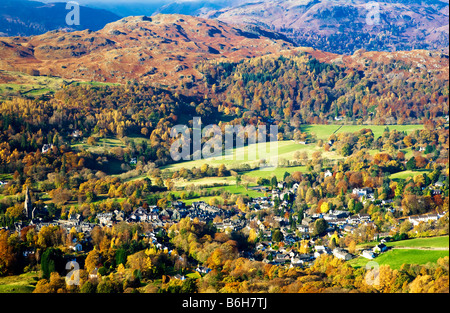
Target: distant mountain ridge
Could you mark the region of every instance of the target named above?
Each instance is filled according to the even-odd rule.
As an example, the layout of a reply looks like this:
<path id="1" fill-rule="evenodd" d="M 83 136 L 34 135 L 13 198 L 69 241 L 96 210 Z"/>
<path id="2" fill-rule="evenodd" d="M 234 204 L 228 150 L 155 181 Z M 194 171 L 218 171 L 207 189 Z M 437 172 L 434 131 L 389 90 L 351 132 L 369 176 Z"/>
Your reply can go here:
<path id="1" fill-rule="evenodd" d="M 81 2 L 87 5 L 81 7 L 81 25 L 68 27 L 65 23 L 65 17 L 68 12 L 64 3 L 52 3 L 48 0 L 44 3 L 25 0 L 1 0 L 0 5 L 0 36 L 22 36 L 39 35 L 51 30 L 64 29 L 71 31 L 89 29 L 96 31 L 101 29 L 107 24 L 129 15 L 181 14 L 219 20 L 230 23 L 266 28 L 279 33 L 299 45 L 339 54 L 352 54 L 357 50 L 362 48 L 371 51 L 392 51 L 422 49 L 449 52 L 449 7 L 448 0 L 382 0 L 378 1 L 368 0 L 190 0 L 158 1 L 146 3 L 133 1 L 113 2 Z M 369 1 L 378 6 L 379 20 L 372 25 L 367 23 L 367 19 L 374 19 L 374 8 L 368 5 Z"/>
<path id="2" fill-rule="evenodd" d="M 50 31 L 59 29 L 74 30 L 81 30 L 88 29 L 96 31 L 104 27 L 106 24 L 120 19 L 119 16 L 106 10 L 96 9 L 84 6 L 80 6 L 80 25 L 66 25 L 66 16 L 71 11 L 66 9 L 66 3 L 44 3 L 35 1 L 21 0 L 0 0 L 0 36 L 26 36 L 39 35 Z"/>
<path id="3" fill-rule="evenodd" d="M 226 60 L 236 61 L 277 52 L 297 46 L 283 36 L 256 26 L 238 26 L 218 21 L 183 15 L 167 15 L 159 14 L 154 16 L 127 17 L 115 22 L 107 24 L 103 29 L 95 32 L 86 30 L 73 32 L 53 31 L 42 35 L 29 37 L 0 37 L 0 70 L 31 72 L 62 77 L 69 79 L 92 80 L 103 82 L 126 82 L 136 78 L 141 82 L 180 86 L 181 82 L 192 83 L 203 77 L 195 67 L 202 62 Z"/>
<path id="4" fill-rule="evenodd" d="M 361 0 L 262 0 L 253 1 L 249 0 L 236 5 L 202 14 L 200 16 L 217 19 L 228 22 L 258 25 L 284 34 L 300 45 L 336 53 L 351 54 L 355 51 L 362 48 L 373 51 L 388 51 L 420 49 L 438 50 L 448 52 L 449 38 L 449 6 L 447 0 L 383 0 L 379 1 Z M 367 18 L 372 20 L 373 25 L 366 23 Z M 379 19 L 375 22 L 376 9 Z M 367 3 L 374 2 L 375 8 Z"/>

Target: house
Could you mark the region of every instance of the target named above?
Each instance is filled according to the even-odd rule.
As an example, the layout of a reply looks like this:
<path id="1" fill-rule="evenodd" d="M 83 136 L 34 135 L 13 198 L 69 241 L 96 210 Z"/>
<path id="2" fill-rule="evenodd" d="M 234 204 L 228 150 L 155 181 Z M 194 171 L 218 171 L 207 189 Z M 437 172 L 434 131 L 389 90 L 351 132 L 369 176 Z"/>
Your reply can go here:
<path id="1" fill-rule="evenodd" d="M 363 196 L 368 197 L 368 196 L 373 194 L 373 192 L 372 188 L 354 188 L 352 191 L 353 194 L 359 196 L 357 197 L 361 197 Z"/>
<path id="2" fill-rule="evenodd" d="M 284 189 L 286 185 L 287 184 L 283 181 L 279 181 L 281 182 L 278 182 L 277 187 L 280 189 Z"/>
<path id="3" fill-rule="evenodd" d="M 178 280 L 182 280 L 182 281 L 186 279 L 185 276 L 178 274 L 173 277 Z"/>
<path id="4" fill-rule="evenodd" d="M 370 222 L 371 220 L 370 215 L 368 214 L 358 214 L 359 217 L 361 222 Z"/>
<path id="5" fill-rule="evenodd" d="M 202 274 L 206 274 L 210 272 L 211 270 L 211 269 L 206 267 L 200 266 L 199 265 L 196 269 L 197 272 Z"/>
<path id="6" fill-rule="evenodd" d="M 379 253 L 387 251 L 387 246 L 385 244 L 381 243 L 374 247 L 372 251 L 375 253 Z"/>
<path id="7" fill-rule="evenodd" d="M 437 187 L 443 187 L 443 185 L 444 185 L 442 181 L 439 181 L 435 183 L 434 186 Z"/>
<path id="8" fill-rule="evenodd" d="M 349 233 L 353 233 L 355 229 L 355 227 L 350 225 L 345 225 L 343 229 L 344 232 Z"/>
<path id="9" fill-rule="evenodd" d="M 290 263 L 291 261 L 291 267 L 303 265 L 301 264 L 304 264 L 304 261 L 297 257 L 291 257 Z"/>
<path id="10" fill-rule="evenodd" d="M 82 245 L 78 242 L 72 244 L 68 247 L 71 249 L 76 252 L 78 252 L 82 251 Z"/>
<path id="11" fill-rule="evenodd" d="M 131 213 L 130 218 L 131 219 L 136 222 L 140 222 L 138 221 L 144 222 L 150 220 L 149 215 L 147 212 L 147 210 L 142 207 L 138 207 L 136 210 Z"/>
<path id="12" fill-rule="evenodd" d="M 98 277 L 98 268 L 96 267 L 89 275 L 89 279 L 97 279 Z"/>
<path id="13" fill-rule="evenodd" d="M 112 225 L 112 212 L 108 212 L 106 213 L 101 213 L 97 214 L 97 218 L 98 218 L 100 224 L 105 225 Z"/>
<path id="14" fill-rule="evenodd" d="M 290 259 L 289 255 L 283 254 L 277 254 L 274 259 L 273 261 L 277 263 L 285 263 L 285 262 L 290 260 Z"/>
<path id="15" fill-rule="evenodd" d="M 415 226 L 419 224 L 421 222 L 436 221 L 444 215 L 436 214 L 425 214 L 423 215 L 415 216 L 411 216 L 409 217 L 409 221 Z"/>
<path id="16" fill-rule="evenodd" d="M 305 225 L 297 225 L 297 229 L 302 233 L 309 233 L 309 226 Z"/>
<path id="17" fill-rule="evenodd" d="M 81 136 L 81 132 L 78 130 L 74 130 L 71 134 L 72 137 L 77 138 Z"/>
<path id="18" fill-rule="evenodd" d="M 23 251 L 23 255 L 24 257 L 28 257 L 30 255 L 35 254 L 35 250 L 31 249 L 26 249 L 28 250 Z"/>
<path id="19" fill-rule="evenodd" d="M 326 177 L 329 177 L 333 175 L 333 173 L 329 170 L 327 170 L 324 175 L 326 179 Z"/>
<path id="20" fill-rule="evenodd" d="M 137 164 L 137 159 L 138 158 L 134 157 L 132 159 L 131 157 L 130 164 Z"/>
<path id="21" fill-rule="evenodd" d="M 375 255 L 373 251 L 371 250 L 365 250 L 362 252 L 362 256 L 365 258 L 370 259 L 374 259 L 375 257 Z"/>
<path id="22" fill-rule="evenodd" d="M 41 150 L 42 153 L 46 153 L 52 149 L 53 148 L 53 144 L 44 144 Z"/>
<path id="23" fill-rule="evenodd" d="M 331 250 L 327 247 L 320 245 L 314 247 L 315 251 L 314 253 L 314 257 L 317 258 L 321 255 L 324 254 L 331 254 Z"/>
<path id="24" fill-rule="evenodd" d="M 125 216 L 124 217 L 124 213 L 123 211 L 115 210 L 114 209 L 115 219 L 118 221 L 123 221 Z"/>
<path id="25" fill-rule="evenodd" d="M 341 259 L 347 261 L 351 259 L 352 259 L 352 255 L 345 250 L 340 248 L 335 248 L 332 253 L 336 258 Z"/>
<path id="26" fill-rule="evenodd" d="M 351 225 L 357 225 L 361 223 L 360 217 L 357 215 L 352 215 L 354 216 L 350 216 L 347 220 L 347 222 Z"/>

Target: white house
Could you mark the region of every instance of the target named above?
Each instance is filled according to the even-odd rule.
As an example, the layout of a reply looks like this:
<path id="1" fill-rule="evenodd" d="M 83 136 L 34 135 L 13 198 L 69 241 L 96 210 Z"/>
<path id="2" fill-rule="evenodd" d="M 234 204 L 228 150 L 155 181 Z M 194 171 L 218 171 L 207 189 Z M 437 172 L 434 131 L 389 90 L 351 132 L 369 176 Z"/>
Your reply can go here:
<path id="1" fill-rule="evenodd" d="M 46 153 L 52 149 L 53 148 L 53 144 L 44 144 L 41 150 L 42 153 Z"/>
<path id="2" fill-rule="evenodd" d="M 333 254 L 336 258 L 341 259 L 347 261 L 351 259 L 352 259 L 352 255 L 345 250 L 340 248 L 336 248 L 333 250 Z"/>
<path id="3" fill-rule="evenodd" d="M 331 254 L 331 250 L 327 247 L 323 246 L 315 246 L 314 249 L 315 247 L 314 257 L 317 258 L 321 255 L 324 254 Z"/>
<path id="4" fill-rule="evenodd" d="M 206 267 L 200 266 L 196 268 L 196 271 L 199 273 L 207 274 L 208 273 L 212 270 L 211 269 Z"/>
<path id="5" fill-rule="evenodd" d="M 411 216 L 409 217 L 409 221 L 415 226 L 419 224 L 421 222 L 436 221 L 444 215 L 436 214 L 425 214 L 423 215 L 415 216 Z"/>
<path id="6" fill-rule="evenodd" d="M 381 243 L 374 247 L 372 251 L 375 253 L 379 253 L 387 251 L 387 247 L 386 245 Z"/>
<path id="7" fill-rule="evenodd" d="M 374 259 L 375 257 L 375 253 L 374 255 L 373 251 L 369 250 L 365 250 L 362 252 L 362 256 L 368 259 Z"/>

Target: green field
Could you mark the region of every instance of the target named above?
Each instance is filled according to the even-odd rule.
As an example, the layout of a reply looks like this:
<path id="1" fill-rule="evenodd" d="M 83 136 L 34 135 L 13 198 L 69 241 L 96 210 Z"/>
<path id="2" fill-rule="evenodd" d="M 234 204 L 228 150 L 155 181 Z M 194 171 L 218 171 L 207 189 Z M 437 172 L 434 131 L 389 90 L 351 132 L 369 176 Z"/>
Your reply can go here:
<path id="1" fill-rule="evenodd" d="M 84 142 L 71 145 L 72 149 L 82 149 L 90 152 L 97 153 L 101 152 L 105 150 L 108 150 L 114 147 L 119 147 L 124 148 L 127 146 L 121 140 L 114 138 L 97 138 L 97 143 L 94 145 L 88 145 L 88 144 Z"/>
<path id="2" fill-rule="evenodd" d="M 439 236 L 441 237 L 422 238 L 418 238 L 399 241 L 385 243 L 389 247 L 399 247 L 422 248 L 448 248 L 449 246 L 449 236 Z"/>
<path id="3" fill-rule="evenodd" d="M 200 202 L 202 201 L 208 203 L 212 198 L 216 198 L 219 199 L 219 203 L 221 200 L 221 198 L 217 196 L 208 196 L 204 197 L 200 197 L 191 199 L 181 200 L 183 202 L 188 206 L 192 205 L 193 202 Z"/>
<path id="4" fill-rule="evenodd" d="M 350 264 L 355 267 L 363 267 L 370 261 L 374 261 L 381 265 L 387 264 L 394 269 L 399 269 L 402 264 L 425 264 L 429 262 L 435 263 L 441 257 L 449 256 L 449 236 L 440 236 L 442 237 L 418 238 L 386 243 L 386 246 L 390 247 L 391 249 L 385 252 L 380 254 L 379 256 L 372 260 L 367 259 L 361 256 L 349 261 Z M 378 242 L 371 242 L 360 246 L 360 247 L 369 248 L 375 246 Z M 421 249 L 429 249 L 438 248 L 435 250 L 422 250 Z M 440 248 L 443 249 L 447 248 L 447 250 L 436 250 Z M 393 249 L 392 248 L 401 248 L 406 248 L 404 249 Z"/>
<path id="5" fill-rule="evenodd" d="M 11 174 L 0 174 L 0 180 L 5 181 L 5 180 L 9 180 L 13 179 L 13 175 Z"/>
<path id="6" fill-rule="evenodd" d="M 255 160 L 249 160 L 248 149 L 256 150 L 264 144 L 251 144 L 253 145 L 233 149 L 233 156 L 231 160 L 225 159 L 224 156 L 215 158 L 211 158 L 181 162 L 161 167 L 161 169 L 178 170 L 182 168 L 190 169 L 194 167 L 198 168 L 205 164 L 216 167 L 224 163 L 229 168 L 239 168 L 244 164 L 255 165 L 259 165 L 259 154 L 256 155 L 257 159 Z M 296 143 L 292 140 L 278 141 L 278 151 L 277 155 L 279 161 L 287 160 L 285 161 L 293 160 L 294 154 L 297 151 L 302 152 L 306 152 L 309 159 L 314 151 L 318 151 L 322 152 L 322 157 L 332 160 L 343 158 L 333 151 L 326 152 L 315 144 L 310 144 L 304 145 Z M 269 147 L 269 143 L 265 144 Z"/>
<path id="7" fill-rule="evenodd" d="M 20 275 L 14 276 L 8 276 L 0 278 L 0 293 L 30 293 L 35 289 L 35 285 L 39 278 L 39 274 L 36 272 L 25 273 Z"/>
<path id="8" fill-rule="evenodd" d="M 182 168 L 191 169 L 195 167 L 199 168 L 206 163 L 210 166 L 217 167 L 222 164 L 226 165 L 228 169 L 236 170 L 250 179 L 254 179 L 260 177 L 269 178 L 275 175 L 278 179 L 282 178 L 285 172 L 292 173 L 296 171 L 304 172 L 307 168 L 303 166 L 291 167 L 287 166 L 289 161 L 294 160 L 294 156 L 296 152 L 305 152 L 307 156 L 307 160 L 311 159 L 313 153 L 320 150 L 322 158 L 332 161 L 340 160 L 345 158 L 334 151 L 325 151 L 315 143 L 307 144 L 306 145 L 297 143 L 292 140 L 277 141 L 277 145 L 278 167 L 273 170 L 266 171 L 257 169 L 252 171 L 242 172 L 244 163 L 251 167 L 255 167 L 259 165 L 260 156 L 258 154 L 259 148 L 269 148 L 269 143 L 255 144 L 238 148 L 233 148 L 232 153 L 232 157 L 228 159 L 224 156 L 212 158 L 179 162 L 161 167 L 161 170 L 166 170 L 175 171 Z M 339 128 L 339 132 L 354 132 L 364 128 L 370 128 L 373 130 L 375 137 L 382 135 L 386 127 L 383 125 L 345 125 L 341 127 L 338 125 L 303 125 L 301 130 L 311 133 L 315 133 L 318 139 L 327 139 L 329 135 Z M 95 146 L 87 145 L 85 142 L 72 145 L 73 148 L 77 148 L 99 153 L 114 147 L 125 147 L 124 141 L 114 138 L 100 138 Z M 176 186 L 183 187 L 190 184 L 198 185 L 219 184 L 231 184 L 234 182 L 232 178 L 222 178 L 214 177 L 212 178 L 206 178 L 190 181 L 185 181 L 181 180 L 176 182 Z M 389 129 L 395 129 L 410 132 L 423 127 L 422 125 L 389 125 Z M 396 179 L 406 177 L 415 172 L 405 172 L 393 174 L 392 178 Z M 148 139 L 140 137 L 132 136 L 128 138 L 140 142 Z M 127 180 L 132 180 L 141 179 L 148 176 L 144 175 L 129 177 Z M 256 159 L 249 158 L 249 151 L 256 151 Z M 381 151 L 369 150 L 369 153 L 375 154 Z M 404 151 L 408 154 L 412 151 Z"/>
<path id="9" fill-rule="evenodd" d="M 381 254 L 379 256 L 372 260 L 367 259 L 363 257 L 359 257 L 348 261 L 352 266 L 357 267 L 363 267 L 370 261 L 374 261 L 381 265 L 389 265 L 393 269 L 400 269 L 402 264 L 426 264 L 430 262 L 433 263 L 437 262 L 438 259 L 442 257 L 449 256 L 449 252 L 440 250 L 427 250 L 407 249 L 403 249 L 399 250 L 398 249 L 394 250 L 391 250 Z"/>
<path id="10" fill-rule="evenodd" d="M 424 125 L 388 125 L 390 126 L 380 125 L 344 125 L 339 129 L 340 125 L 305 125 L 300 127 L 303 132 L 313 133 L 317 135 L 317 139 L 327 140 L 332 133 L 338 129 L 337 133 L 342 132 L 354 132 L 364 128 L 368 128 L 372 129 L 375 139 L 382 135 L 387 126 L 391 130 L 394 129 L 401 131 L 411 132 L 418 129 L 422 129 Z M 260 156 L 257 154 L 257 160 L 249 160 L 248 155 L 248 151 L 258 150 L 262 144 L 254 144 L 241 148 L 233 148 L 233 158 L 229 160 L 222 157 L 204 159 L 180 162 L 163 167 L 165 169 L 177 170 L 183 167 L 186 168 L 200 167 L 206 163 L 212 166 L 218 166 L 224 164 L 230 168 L 236 168 L 244 163 L 257 165 Z M 304 145 L 296 143 L 292 140 L 278 141 L 278 159 L 292 160 L 295 152 L 307 152 L 309 159 L 314 151 L 322 151 L 322 157 L 332 160 L 344 158 L 333 151 L 327 152 L 313 143 Z M 379 151 L 374 151 L 374 153 L 379 153 Z M 269 143 L 266 143 L 267 147 Z"/>
<path id="11" fill-rule="evenodd" d="M 14 77 L 16 83 L 6 83 L 0 84 L 0 97 L 15 95 L 19 94 L 28 96 L 35 97 L 45 94 L 53 93 L 62 88 L 63 85 L 73 85 L 77 86 L 82 85 L 98 86 L 121 85 L 116 83 L 90 82 L 83 82 L 63 79 L 59 77 L 45 76 L 33 76 L 21 72 L 1 71 L 3 73 L 7 76 Z"/>
<path id="12" fill-rule="evenodd" d="M 394 180 L 395 179 L 406 179 L 410 177 L 413 177 L 417 175 L 425 173 L 429 173 L 429 171 L 416 171 L 407 170 L 400 172 L 389 175 L 389 178 Z"/>
<path id="13" fill-rule="evenodd" d="M 13 77 L 21 83 L 6 83 L 0 84 L 0 96 L 15 95 L 19 94 L 31 96 L 38 96 L 44 94 L 53 92 L 61 88 L 63 84 L 68 83 L 63 79 L 58 77 L 38 76 L 33 76 L 23 73 L 19 72 L 1 71 L 7 75 Z"/>
<path id="14" fill-rule="evenodd" d="M 189 180 L 181 179 L 176 181 L 174 180 L 176 186 L 179 187 L 185 187 L 189 185 L 201 186 L 203 185 L 224 184 L 229 185 L 234 184 L 236 183 L 236 179 L 231 176 L 227 176 L 229 177 L 206 177 L 198 179 L 193 180 Z"/>
<path id="15" fill-rule="evenodd" d="M 253 186 L 250 183 L 248 188 L 247 190 L 243 184 L 237 186 L 235 185 L 216 187 L 210 187 L 206 189 L 211 190 L 222 190 L 230 192 L 232 194 L 241 195 L 245 195 L 251 197 L 259 197 L 264 196 L 264 192 L 261 192 L 257 190 L 253 190 L 249 187 Z"/>
<path id="16" fill-rule="evenodd" d="M 273 170 L 268 171 L 262 170 L 257 170 L 249 171 L 244 173 L 245 176 L 259 178 L 259 177 L 266 178 L 271 178 L 272 176 L 276 176 L 278 180 L 282 179 L 284 175 L 285 171 L 291 174 L 298 171 L 301 172 L 305 172 L 306 170 L 306 166 L 295 166 L 293 167 L 278 167 Z"/>
<path id="17" fill-rule="evenodd" d="M 232 157 L 230 159 L 226 159 L 224 155 L 216 158 L 208 158 L 204 159 L 181 162 L 169 165 L 161 168 L 163 169 L 178 170 L 183 167 L 189 169 L 194 167 L 198 168 L 205 164 L 218 167 L 220 164 L 224 164 L 230 168 L 235 168 L 240 166 L 245 163 L 249 164 L 258 165 L 260 155 L 256 152 L 256 160 L 249 159 L 249 155 L 248 153 L 249 149 L 252 151 L 265 147 L 263 143 L 242 147 L 233 149 Z M 311 147 L 310 145 L 301 145 L 289 140 L 278 142 L 278 154 L 277 152 L 278 158 L 284 158 L 288 159 L 291 158 L 295 151 L 303 149 L 315 151 L 316 149 Z M 269 143 L 265 143 L 266 146 L 269 151 Z"/>

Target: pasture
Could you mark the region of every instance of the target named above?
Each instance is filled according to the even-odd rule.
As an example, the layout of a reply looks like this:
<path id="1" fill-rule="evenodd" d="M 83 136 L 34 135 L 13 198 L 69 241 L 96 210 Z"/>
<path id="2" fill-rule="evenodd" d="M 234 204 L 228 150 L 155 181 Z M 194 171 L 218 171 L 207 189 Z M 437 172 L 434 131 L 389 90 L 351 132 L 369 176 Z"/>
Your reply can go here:
<path id="1" fill-rule="evenodd" d="M 349 264 L 355 267 L 363 267 L 370 261 L 374 261 L 381 265 L 387 264 L 393 269 L 399 269 L 402 264 L 419 264 L 434 263 L 441 257 L 449 256 L 449 236 L 439 236 L 441 237 L 419 238 L 385 243 L 391 249 L 383 253 L 382 253 L 374 259 L 370 260 L 360 256 L 349 261 Z M 376 245 L 376 242 L 370 242 L 359 246 L 361 247 L 370 248 Z"/>

